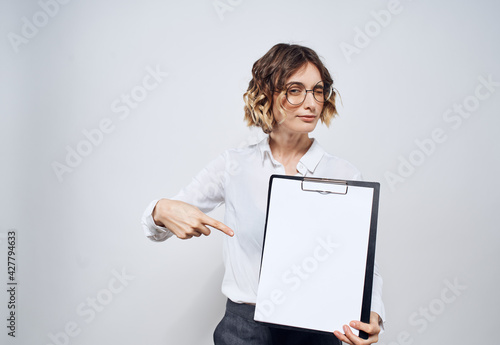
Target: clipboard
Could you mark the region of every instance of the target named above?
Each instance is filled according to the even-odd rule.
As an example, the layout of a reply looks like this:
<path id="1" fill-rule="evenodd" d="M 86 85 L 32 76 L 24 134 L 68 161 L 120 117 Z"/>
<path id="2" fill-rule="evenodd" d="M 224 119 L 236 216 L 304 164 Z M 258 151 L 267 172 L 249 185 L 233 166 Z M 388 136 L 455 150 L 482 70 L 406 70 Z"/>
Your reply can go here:
<path id="1" fill-rule="evenodd" d="M 376 182 L 326 179 L 283 175 L 271 175 L 269 185 L 266 220 L 259 281 L 254 320 L 270 326 L 331 333 L 354 319 L 369 323 L 372 291 L 380 184 Z M 354 333 L 365 339 L 369 336 L 354 329 Z"/>

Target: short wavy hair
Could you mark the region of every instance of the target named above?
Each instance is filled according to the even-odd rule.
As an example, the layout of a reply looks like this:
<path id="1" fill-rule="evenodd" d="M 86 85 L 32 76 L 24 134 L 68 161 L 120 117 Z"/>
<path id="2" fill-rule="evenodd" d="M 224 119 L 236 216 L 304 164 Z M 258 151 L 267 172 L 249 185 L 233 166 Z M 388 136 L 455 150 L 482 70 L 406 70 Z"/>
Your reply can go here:
<path id="1" fill-rule="evenodd" d="M 276 123 L 273 111 L 273 95 L 275 91 L 281 92 L 277 99 L 279 106 L 279 111 L 286 117 L 285 110 L 282 105 L 282 101 L 285 96 L 285 84 L 287 79 L 301 68 L 308 62 L 317 67 L 321 76 L 323 82 L 333 85 L 333 80 L 328 71 L 315 51 L 309 48 L 300 45 L 279 43 L 272 47 L 267 53 L 254 63 L 252 70 L 252 77 L 247 90 L 243 96 L 245 102 L 244 111 L 245 111 L 244 118 L 248 126 L 252 126 L 261 127 L 265 133 L 271 133 Z M 335 88 L 330 98 L 324 103 L 320 118 L 323 123 L 329 126 L 331 120 L 337 113 L 335 102 L 336 95 Z"/>

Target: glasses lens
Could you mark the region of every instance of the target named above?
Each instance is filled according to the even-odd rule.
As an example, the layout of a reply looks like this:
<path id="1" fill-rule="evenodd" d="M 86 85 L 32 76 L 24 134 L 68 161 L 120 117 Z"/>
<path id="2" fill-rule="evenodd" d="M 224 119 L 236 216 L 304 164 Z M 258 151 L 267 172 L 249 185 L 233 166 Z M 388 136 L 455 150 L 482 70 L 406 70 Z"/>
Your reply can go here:
<path id="1" fill-rule="evenodd" d="M 286 95 L 287 99 L 291 104 L 296 105 L 300 104 L 304 101 L 306 92 L 305 93 L 305 89 L 304 85 L 297 83 L 293 83 L 287 88 L 287 92 Z"/>
<path id="2" fill-rule="evenodd" d="M 313 90 L 313 94 L 316 101 L 323 103 L 330 99 L 333 90 L 331 85 L 327 83 L 323 83 L 322 81 L 316 84 Z"/>
<path id="3" fill-rule="evenodd" d="M 325 102 L 325 96 L 326 98 L 325 91 L 324 83 L 320 82 L 316 84 L 313 90 L 313 95 L 316 101 L 321 102 L 321 103 Z"/>

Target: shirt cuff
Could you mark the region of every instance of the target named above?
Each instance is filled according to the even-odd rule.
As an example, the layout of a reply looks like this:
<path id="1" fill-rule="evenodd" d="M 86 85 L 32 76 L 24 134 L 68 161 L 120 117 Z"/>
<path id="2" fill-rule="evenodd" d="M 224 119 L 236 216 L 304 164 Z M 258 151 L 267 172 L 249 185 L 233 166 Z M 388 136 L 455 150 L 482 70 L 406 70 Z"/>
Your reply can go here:
<path id="1" fill-rule="evenodd" d="M 144 212 L 141 219 L 141 223 L 143 230 L 145 234 L 150 240 L 159 242 L 160 241 L 164 241 L 173 235 L 171 231 L 165 227 L 159 226 L 154 222 L 153 218 L 152 213 L 157 203 L 161 199 L 156 199 L 151 202 L 147 207 Z"/>
<path id="2" fill-rule="evenodd" d="M 385 311 L 384 304 L 380 301 L 376 300 L 372 300 L 371 311 L 372 311 L 378 314 L 380 318 L 379 323 L 379 325 L 381 329 L 380 334 L 384 332 L 385 328 L 386 319 L 385 316 Z"/>

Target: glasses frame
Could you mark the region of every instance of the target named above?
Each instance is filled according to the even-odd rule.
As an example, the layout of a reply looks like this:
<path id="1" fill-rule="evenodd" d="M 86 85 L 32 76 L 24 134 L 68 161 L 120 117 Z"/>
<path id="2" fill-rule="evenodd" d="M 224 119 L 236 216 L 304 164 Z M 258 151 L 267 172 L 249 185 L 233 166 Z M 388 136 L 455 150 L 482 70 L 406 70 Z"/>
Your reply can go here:
<path id="1" fill-rule="evenodd" d="M 328 85 L 322 81 L 318 81 L 311 90 L 306 89 L 305 85 L 299 82 L 292 82 L 286 85 L 286 89 L 285 96 L 289 104 L 296 106 L 303 104 L 307 97 L 307 92 L 312 92 L 313 97 L 316 102 L 321 103 L 325 103 L 329 100 L 333 93 L 333 85 L 329 86 L 329 91 L 328 96 L 324 98 L 326 99 L 323 101 L 317 100 L 314 94 L 314 90 L 318 84 L 323 83 L 324 85 Z M 305 91 L 303 100 L 299 103 L 293 103 L 289 100 L 288 96 L 288 92 L 290 88 L 293 84 L 298 84 L 303 86 Z"/>

